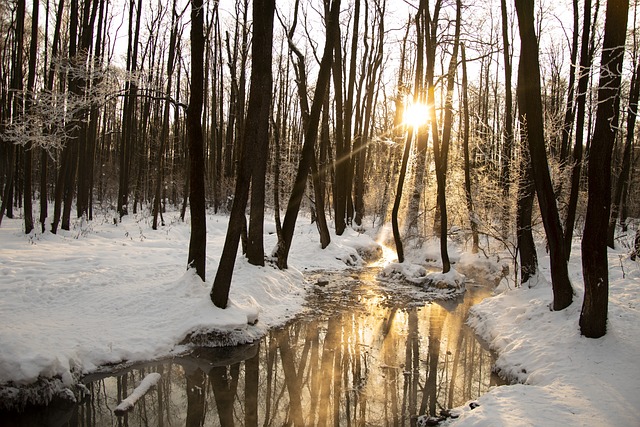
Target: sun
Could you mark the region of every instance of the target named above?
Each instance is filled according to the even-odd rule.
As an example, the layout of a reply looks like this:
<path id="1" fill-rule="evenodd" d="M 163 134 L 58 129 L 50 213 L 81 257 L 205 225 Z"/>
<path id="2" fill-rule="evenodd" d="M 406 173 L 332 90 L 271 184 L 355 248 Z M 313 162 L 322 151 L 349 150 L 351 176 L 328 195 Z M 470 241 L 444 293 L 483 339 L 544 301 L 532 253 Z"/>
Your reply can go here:
<path id="1" fill-rule="evenodd" d="M 427 124 L 429 117 L 429 108 L 427 104 L 419 102 L 413 102 L 409 101 L 408 105 L 407 105 L 403 114 L 403 122 L 406 126 L 410 126 L 416 128 L 420 127 Z"/>

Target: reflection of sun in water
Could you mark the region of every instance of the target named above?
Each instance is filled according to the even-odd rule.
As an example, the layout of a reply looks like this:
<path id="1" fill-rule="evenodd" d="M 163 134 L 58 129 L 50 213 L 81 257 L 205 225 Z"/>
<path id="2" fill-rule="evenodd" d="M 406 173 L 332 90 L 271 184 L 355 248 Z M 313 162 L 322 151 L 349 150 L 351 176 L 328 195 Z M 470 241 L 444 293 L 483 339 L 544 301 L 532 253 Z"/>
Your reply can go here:
<path id="1" fill-rule="evenodd" d="M 426 124 L 428 120 L 429 113 L 429 109 L 428 105 L 420 102 L 409 102 L 406 107 L 403 114 L 403 123 L 408 126 L 413 126 L 411 127 L 417 128 Z"/>

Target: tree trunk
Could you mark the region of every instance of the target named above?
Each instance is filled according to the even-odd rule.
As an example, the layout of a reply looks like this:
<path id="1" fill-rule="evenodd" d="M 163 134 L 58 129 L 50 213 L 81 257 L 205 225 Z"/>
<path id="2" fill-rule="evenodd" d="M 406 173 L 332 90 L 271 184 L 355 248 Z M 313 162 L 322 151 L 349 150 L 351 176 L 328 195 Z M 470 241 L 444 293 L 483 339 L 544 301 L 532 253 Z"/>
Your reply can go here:
<path id="1" fill-rule="evenodd" d="M 28 75 L 27 82 L 27 97 L 26 112 L 30 109 L 32 100 L 36 74 L 36 65 L 38 45 L 38 28 L 39 0 L 33 0 L 32 9 L 32 20 L 31 39 L 29 55 Z M 25 234 L 30 233 L 34 228 L 32 208 L 32 153 L 33 147 L 26 147 L 24 154 L 24 214 Z"/>
<path id="2" fill-rule="evenodd" d="M 608 226 L 607 243 L 609 247 L 614 248 L 614 240 L 616 224 L 617 223 L 624 190 L 628 186 L 631 162 L 633 142 L 635 133 L 635 126 L 638 109 L 638 103 L 640 92 L 640 64 L 636 57 L 636 66 L 631 79 L 629 102 L 627 110 L 627 119 L 626 136 L 621 169 L 620 174 L 616 183 L 615 191 L 611 206 L 611 213 Z"/>
<path id="3" fill-rule="evenodd" d="M 537 273 L 538 267 L 538 263 L 535 243 L 532 232 L 532 213 L 535 194 L 535 186 L 533 181 L 530 156 L 526 148 L 522 150 L 522 157 L 520 169 L 521 173 L 519 178 L 517 210 L 517 249 L 520 259 L 520 283 L 525 284 Z M 525 128 L 525 120 L 521 115 L 521 129 Z M 523 138 L 526 138 L 525 132 L 523 131 Z"/>
<path id="4" fill-rule="evenodd" d="M 333 0 L 327 17 L 325 46 L 314 93 L 313 103 L 310 112 L 308 124 L 305 130 L 304 142 L 292 192 L 290 196 L 283 224 L 283 240 L 276 251 L 280 255 L 277 262 L 279 268 L 286 268 L 288 255 L 290 249 L 296 222 L 312 161 L 311 157 L 315 155 L 314 148 L 317 137 L 321 110 L 327 91 L 330 76 L 335 38 L 335 25 L 339 25 L 338 20 L 339 16 L 340 0 Z"/>
<path id="5" fill-rule="evenodd" d="M 607 229 L 610 211 L 611 194 L 611 157 L 619 118 L 621 73 L 623 64 L 629 1 L 621 0 L 607 3 L 599 85 L 598 94 L 598 106 L 594 133 L 590 149 L 588 173 L 589 194 L 582 243 L 582 263 L 585 286 L 585 294 L 579 323 L 582 334 L 590 338 L 599 338 L 606 333 L 608 305 L 608 288 Z"/>
<path id="6" fill-rule="evenodd" d="M 236 189 L 223 250 L 210 295 L 213 303 L 219 308 L 226 308 L 240 237 L 246 225 L 245 210 L 249 195 L 249 187 L 253 176 L 251 168 L 252 161 L 264 161 L 262 175 L 266 174 L 266 154 L 268 147 L 268 126 L 272 87 L 271 62 L 273 23 L 275 4 L 273 0 L 253 3 L 254 32 L 252 52 L 253 62 L 250 95 L 247 118 L 247 140 L 242 145 L 242 153 L 237 169 Z M 250 243 L 254 264 L 264 265 L 264 251 L 260 236 L 259 248 L 255 241 Z M 262 218 L 259 224 L 254 223 L 251 238 L 255 239 L 255 234 L 259 228 L 262 236 Z M 260 208 L 263 218 L 264 210 L 264 175 L 262 178 L 262 204 Z M 259 199 L 254 200 L 252 194 L 252 217 L 254 213 L 254 205 Z M 261 154 L 264 159 L 257 159 Z"/>
<path id="7" fill-rule="evenodd" d="M 252 52 L 252 63 L 249 102 L 247 111 L 245 136 L 243 144 L 248 144 L 251 148 L 251 202 L 248 236 L 247 257 L 250 264 L 264 266 L 264 222 L 265 188 L 269 140 L 269 122 L 273 83 L 272 66 L 273 24 L 275 6 L 275 0 L 266 0 L 254 6 L 254 12 Z"/>
<path id="8" fill-rule="evenodd" d="M 189 145 L 190 170 L 189 175 L 190 186 L 189 195 L 191 219 L 191 230 L 187 265 L 194 268 L 201 279 L 205 281 L 206 246 L 206 228 L 204 170 L 204 153 L 202 125 L 201 120 L 203 104 L 204 66 L 204 11 L 202 0 L 191 0 L 191 84 L 189 105 L 187 109 L 186 122 Z"/>
<path id="9" fill-rule="evenodd" d="M 503 198 L 502 215 L 502 224 L 503 234 L 506 236 L 509 225 L 509 195 L 511 183 L 511 162 L 513 147 L 513 118 L 512 95 L 512 70 L 511 55 L 508 32 L 509 26 L 507 12 L 506 0 L 501 0 L 503 50 L 505 81 L 505 110 L 503 136 L 504 136 L 502 153 L 501 154 L 501 172 L 500 179 Z"/>
<path id="10" fill-rule="evenodd" d="M 567 262 L 569 259 L 571 250 L 580 183 L 582 161 L 584 133 L 584 125 L 586 106 L 586 100 L 589 80 L 591 71 L 592 51 L 589 46 L 590 42 L 591 24 L 591 0 L 585 0 L 583 8 L 585 12 L 581 40 L 581 47 L 578 84 L 576 102 L 577 113 L 576 114 L 576 130 L 575 141 L 572 156 L 572 163 L 571 186 L 565 223 L 564 245 Z"/>
<path id="11" fill-rule="evenodd" d="M 447 218 L 446 191 L 446 179 L 448 164 L 448 155 L 451 136 L 453 109 L 452 101 L 455 81 L 455 76 L 457 65 L 457 58 L 460 34 L 461 16 L 461 0 L 457 0 L 456 5 L 456 16 L 454 44 L 447 75 L 447 90 L 445 98 L 444 111 L 445 109 L 441 145 L 439 151 L 437 145 L 438 139 L 434 137 L 434 156 L 436 159 L 436 173 L 439 169 L 438 190 L 438 199 L 441 210 L 440 244 L 443 269 L 443 273 L 450 272 L 450 263 L 447 245 L 447 229 L 448 225 Z M 434 108 L 432 108 L 432 120 L 435 113 Z"/>
<path id="12" fill-rule="evenodd" d="M 569 278 L 566 257 L 563 242 L 563 233 L 560 221 L 546 156 L 540 85 L 540 71 L 538 53 L 538 45 L 534 27 L 534 0 L 515 0 L 516 9 L 518 17 L 521 43 L 521 53 L 518 76 L 518 103 L 520 110 L 526 121 L 526 137 L 530 154 L 534 181 L 550 252 L 551 275 L 553 292 L 553 310 L 562 310 L 572 303 L 573 291 Z"/>
<path id="13" fill-rule="evenodd" d="M 471 181 L 469 153 L 469 143 L 470 129 L 468 91 L 468 85 L 466 61 L 465 47 L 462 43 L 461 48 L 462 73 L 462 90 L 464 123 L 463 144 L 465 187 L 466 202 L 469 216 L 470 226 L 472 234 L 472 253 L 477 253 L 479 249 L 478 222 L 476 214 L 474 210 L 473 203 Z"/>
<path id="14" fill-rule="evenodd" d="M 562 129 L 562 137 L 560 155 L 560 161 L 563 168 L 566 164 L 570 142 L 570 136 L 574 118 L 575 111 L 573 106 L 575 85 L 577 55 L 578 47 L 579 19 L 578 0 L 572 0 L 573 8 L 573 26 L 571 52 L 570 73 L 569 78 L 567 99 L 563 124 Z M 584 9 L 585 16 L 591 13 L 590 9 Z"/>
<path id="15" fill-rule="evenodd" d="M 399 230 L 398 217 L 401 200 L 404 184 L 409 156 L 411 149 L 411 145 L 413 137 L 413 127 L 410 127 L 406 136 L 401 167 L 399 175 L 397 188 L 394 203 L 392 210 L 392 229 L 399 263 L 404 262 L 404 253 L 403 246 Z"/>
<path id="16" fill-rule="evenodd" d="M 169 98 L 172 86 L 172 80 L 174 68 L 178 29 L 176 5 L 176 0 L 174 0 L 172 11 L 172 19 L 167 61 L 167 67 L 166 71 L 167 75 L 166 94 L 167 98 L 164 105 L 160 143 L 158 155 L 156 180 L 155 184 L 154 199 L 152 211 L 153 220 L 152 225 L 152 230 L 157 230 L 158 226 L 158 217 L 160 209 L 161 191 L 164 178 L 164 160 L 166 148 L 168 142 L 170 105 Z"/>

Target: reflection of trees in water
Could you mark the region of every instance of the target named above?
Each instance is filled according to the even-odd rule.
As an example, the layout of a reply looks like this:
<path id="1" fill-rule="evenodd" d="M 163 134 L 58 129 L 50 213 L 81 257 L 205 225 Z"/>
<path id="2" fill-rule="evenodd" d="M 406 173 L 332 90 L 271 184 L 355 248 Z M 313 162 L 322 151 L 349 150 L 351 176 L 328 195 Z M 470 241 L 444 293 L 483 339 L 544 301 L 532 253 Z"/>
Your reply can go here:
<path id="1" fill-rule="evenodd" d="M 370 297 L 361 299 L 359 307 L 308 321 L 300 321 L 269 333 L 260 344 L 229 360 L 204 352 L 167 363 L 128 370 L 115 377 L 100 379 L 88 385 L 90 394 L 86 402 L 75 409 L 72 418 L 81 426 L 107 425 L 200 426 L 204 425 L 291 426 L 346 426 L 381 425 L 408 426 L 416 415 L 438 413 L 441 409 L 458 406 L 486 391 L 491 384 L 491 357 L 465 328 L 464 319 L 472 300 L 398 308 L 384 306 L 381 299 Z M 158 386 L 137 403 L 132 411 L 120 419 L 111 414 L 112 409 L 151 371 L 158 371 L 163 376 Z"/>

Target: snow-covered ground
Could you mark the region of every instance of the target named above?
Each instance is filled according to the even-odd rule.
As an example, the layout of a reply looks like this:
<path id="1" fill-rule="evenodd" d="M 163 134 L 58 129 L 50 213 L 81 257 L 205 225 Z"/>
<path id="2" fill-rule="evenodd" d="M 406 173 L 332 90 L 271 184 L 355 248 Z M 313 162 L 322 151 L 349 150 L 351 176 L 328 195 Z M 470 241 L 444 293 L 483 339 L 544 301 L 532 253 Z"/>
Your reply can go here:
<path id="1" fill-rule="evenodd" d="M 610 284 L 607 335 L 598 339 L 588 339 L 580 335 L 578 324 L 584 292 L 582 277 L 579 241 L 573 246 L 570 273 L 575 292 L 573 305 L 562 311 L 554 312 L 549 309 L 552 298 L 550 281 L 549 259 L 541 245 L 538 249 L 541 271 L 534 288 L 501 289 L 502 293 L 473 307 L 468 321 L 499 355 L 495 369 L 518 384 L 495 388 L 477 400 L 480 406 L 472 410 L 468 405 L 458 411 L 462 416 L 450 424 L 454 426 L 640 426 L 640 263 L 629 259 L 627 250 L 609 250 L 609 270 Z"/>
<path id="2" fill-rule="evenodd" d="M 88 222 L 76 221 L 71 232 L 23 234 L 21 220 L 4 218 L 0 231 L 0 406 L 14 397 L 24 401 L 42 394 L 43 387 L 24 387 L 51 377 L 44 389 L 49 396 L 72 385 L 82 375 L 109 364 L 155 359 L 186 351 L 186 337 L 213 332 L 231 342 L 250 341 L 300 312 L 308 288 L 302 272 L 321 269 L 335 270 L 360 265 L 362 252 L 376 253 L 377 247 L 372 236 L 349 229 L 344 236 L 334 236 L 330 247 L 321 251 L 315 226 L 306 218 L 299 219 L 287 271 L 250 266 L 239 256 L 230 294 L 231 306 L 226 310 L 217 309 L 209 302 L 209 292 L 224 240 L 228 217 L 207 215 L 207 283 L 185 269 L 190 225 L 181 222 L 176 213 L 165 214 L 166 225 L 153 232 L 149 215 L 131 215 L 115 226 L 112 212 Z M 561 312 L 551 312 L 548 307 L 552 297 L 547 259 L 539 248 L 541 272 L 536 288 L 512 288 L 503 280 L 498 295 L 473 308 L 469 322 L 499 355 L 497 369 L 520 384 L 498 387 L 478 399 L 479 406 L 472 411 L 468 405 L 453 411 L 461 416 L 445 422 L 455 426 L 584 425 L 640 426 L 640 313 L 638 291 L 640 283 L 640 264 L 628 259 L 627 251 L 610 251 L 610 294 L 608 335 L 598 340 L 580 337 L 578 321 L 583 295 L 579 243 L 574 247 L 570 270 L 576 293 L 573 305 Z M 407 264 L 390 264 L 382 271 L 388 280 L 399 276 L 420 285 L 429 279 L 457 285 L 466 269 L 482 269 L 498 276 L 504 266 L 481 256 L 472 256 L 451 245 L 455 270 L 446 277 L 431 274 L 434 264 L 428 265 L 421 260 L 438 258 L 437 241 L 417 251 L 407 249 Z M 275 245 L 275 228 L 271 222 L 265 226 L 267 251 Z M 257 314 L 259 321 L 254 325 L 248 324 Z"/>
<path id="3" fill-rule="evenodd" d="M 80 376 L 108 364 L 150 360 L 185 351 L 184 338 L 197 336 L 200 343 L 208 332 L 228 344 L 252 341 L 264 334 L 269 328 L 284 322 L 301 311 L 307 288 L 303 275 L 304 270 L 339 269 L 358 265 L 363 261 L 358 252 L 379 250 L 378 245 L 368 236 L 349 229 L 325 250 L 321 250 L 315 224 L 311 225 L 307 217 L 299 220 L 290 254 L 288 271 L 281 271 L 272 266 L 258 267 L 249 265 L 243 257 L 238 257 L 230 293 L 231 306 L 224 310 L 214 307 L 208 296 L 224 242 L 228 216 L 207 215 L 207 281 L 203 283 L 193 271 L 186 271 L 190 224 L 181 222 L 177 213 L 165 214 L 166 225 L 153 232 L 150 215 L 129 215 L 116 225 L 113 211 L 89 222 L 75 221 L 71 231 L 24 234 L 21 220 L 4 218 L 0 230 L 0 407 L 15 399 L 20 403 L 45 399 L 75 383 Z M 276 245 L 275 226 L 271 223 L 266 228 L 265 246 L 268 251 Z M 258 315 L 258 322 L 254 325 L 247 324 Z M 38 382 L 37 387 L 23 387 Z"/>

